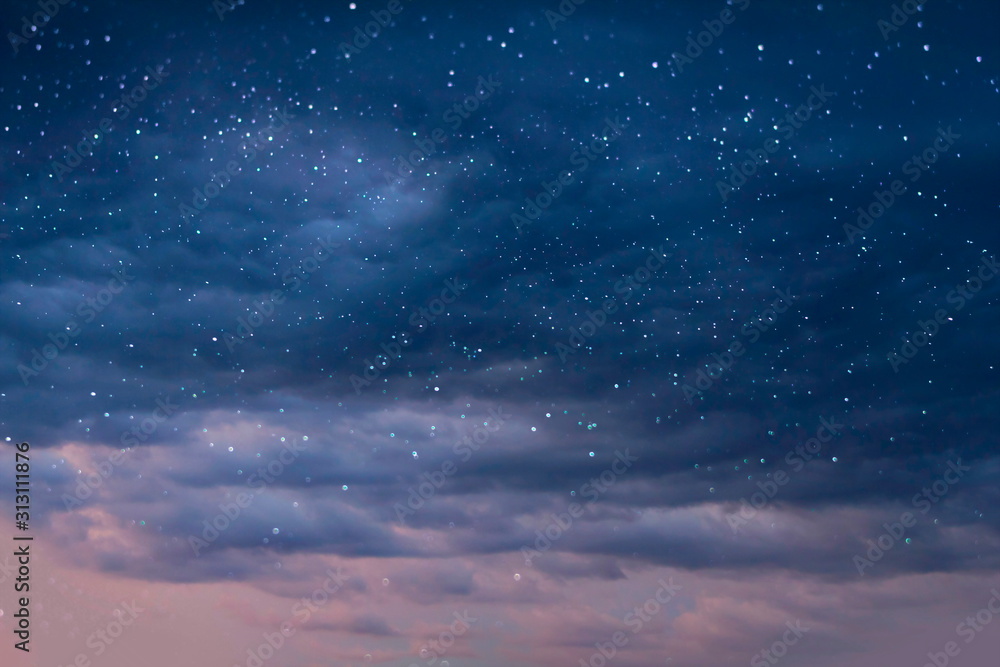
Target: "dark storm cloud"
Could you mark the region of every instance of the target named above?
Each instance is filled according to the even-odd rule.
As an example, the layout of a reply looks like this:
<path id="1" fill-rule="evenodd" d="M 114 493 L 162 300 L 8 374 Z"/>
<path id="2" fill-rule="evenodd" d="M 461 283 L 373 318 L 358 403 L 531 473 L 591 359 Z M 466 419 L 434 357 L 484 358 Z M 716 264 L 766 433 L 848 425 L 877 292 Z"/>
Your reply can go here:
<path id="1" fill-rule="evenodd" d="M 58 546 L 101 572 L 172 582 L 245 581 L 292 598 L 304 580 L 274 581 L 271 560 L 311 556 L 420 561 L 423 567 L 392 576 L 392 591 L 412 604 L 502 598 L 476 577 L 475 558 L 506 558 L 523 570 L 521 552 L 625 449 L 639 459 L 529 566 L 556 581 L 624 581 L 627 567 L 665 566 L 731 577 L 781 571 L 839 583 L 860 578 L 854 562 L 904 511 L 918 512 L 916 524 L 863 575 L 875 579 L 939 572 L 980 574 L 997 566 L 996 345 L 998 282 L 990 282 L 897 374 L 886 360 L 1000 244 L 995 222 L 996 44 L 981 6 L 927 3 L 922 29 L 909 24 L 885 43 L 874 24 L 886 8 L 839 3 L 793 7 L 756 0 L 683 72 L 671 59 L 725 4 L 585 3 L 552 31 L 538 4 L 408 4 L 392 26 L 348 60 L 338 48 L 365 14 L 340 8 L 246 2 L 220 20 L 205 4 L 171 15 L 127 3 L 110 9 L 67 5 L 7 65 L 0 90 L 10 100 L 0 136 L 10 158 L 1 166 L 0 405 L 10 438 L 30 441 L 45 465 L 35 469 L 37 521 L 59 530 Z M 902 165 L 950 125 L 963 136 L 863 236 L 850 243 L 842 229 L 901 173 Z M 59 184 L 50 170 L 146 71 L 162 63 L 169 76 Z M 189 543 L 280 450 L 285 437 L 305 449 L 199 556 Z M 813 87 L 826 86 L 831 97 L 723 202 L 716 185 L 808 98 Z M 621 119 L 625 130 L 520 234 L 510 218 L 572 164 L 572 155 L 602 134 L 607 119 Z M 395 620 L 362 613 L 315 627 L 376 638 L 403 635 Z M 145 436 L 76 509 L 64 503 L 129 434 Z M 395 158 L 444 125 L 444 139 L 412 175 L 388 185 Z M 791 478 L 738 533 L 726 519 L 781 470 Z M 736 340 L 747 352 L 690 403 L 684 389 Z M 912 500 L 960 459 L 972 469 L 924 515 Z M 816 433 L 822 419 L 841 421 L 844 429 L 799 471 L 786 458 Z M 453 448 L 498 406 L 513 416 L 466 460 Z M 185 221 L 178 210 L 232 159 L 240 168 L 201 211 Z M 494 73 L 502 85 L 452 130 L 443 115 Z M 394 507 L 450 461 L 457 468 L 402 524 Z M 80 333 L 25 384 L 20 372 L 73 318 Z M 417 331 L 410 318 L 440 295 L 446 279 L 470 285 L 427 326 Z M 620 307 L 562 362 L 557 350 L 609 298 Z M 413 342 L 358 393 L 350 381 L 407 331 Z M 662 247 L 671 257 L 627 298 L 615 286 Z M 123 267 L 133 278 L 90 320 L 78 311 Z M 249 160 L 243 143 L 287 108 L 291 119 Z M 340 245 L 295 287 L 288 278 L 325 239 Z M 751 338 L 747 332 L 775 300 L 778 289 L 798 298 Z M 165 398 L 179 407 L 147 434 L 140 428 Z M 256 312 L 262 321 L 231 350 L 225 340 Z M 9 27 L 34 5 L 19 3 L 3 15 Z M 283 302 L 258 305 L 277 289 Z"/>

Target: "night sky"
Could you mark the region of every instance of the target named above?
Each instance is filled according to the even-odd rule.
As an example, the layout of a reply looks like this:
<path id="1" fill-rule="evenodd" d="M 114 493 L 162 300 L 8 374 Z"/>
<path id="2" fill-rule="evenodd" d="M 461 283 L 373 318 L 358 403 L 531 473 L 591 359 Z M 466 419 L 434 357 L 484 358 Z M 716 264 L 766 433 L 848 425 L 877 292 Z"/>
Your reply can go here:
<path id="1" fill-rule="evenodd" d="M 0 493 L 0 663 L 19 666 L 418 667 L 762 667 L 990 667 L 1000 652 L 1000 387 L 997 147 L 1000 140 L 1000 7 L 992 0 L 767 2 L 481 1 L 78 2 L 8 0 L 0 13 L 8 51 L 0 75 Z M 31 443 L 31 653 L 16 650 L 15 452 L 16 443 Z"/>

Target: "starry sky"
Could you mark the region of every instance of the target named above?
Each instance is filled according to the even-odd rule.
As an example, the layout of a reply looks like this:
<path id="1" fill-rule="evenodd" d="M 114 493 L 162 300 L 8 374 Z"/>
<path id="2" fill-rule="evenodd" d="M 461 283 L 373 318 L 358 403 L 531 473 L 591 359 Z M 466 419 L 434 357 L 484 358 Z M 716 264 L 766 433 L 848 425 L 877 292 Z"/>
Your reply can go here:
<path id="1" fill-rule="evenodd" d="M 31 445 L 32 653 L 13 649 L 13 556 L 0 557 L 0 662 L 17 665 L 271 666 L 500 667 L 920 666 L 944 656 L 956 667 L 993 665 L 1000 641 L 998 388 L 1000 301 L 997 171 L 1000 8 L 989 0 L 781 2 L 365 1 L 70 2 L 12 1 L 0 11 L 8 49 L 0 77 L 0 409 L 4 545 L 14 534 L 14 444 Z"/>

